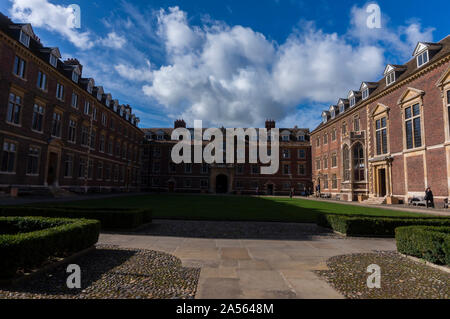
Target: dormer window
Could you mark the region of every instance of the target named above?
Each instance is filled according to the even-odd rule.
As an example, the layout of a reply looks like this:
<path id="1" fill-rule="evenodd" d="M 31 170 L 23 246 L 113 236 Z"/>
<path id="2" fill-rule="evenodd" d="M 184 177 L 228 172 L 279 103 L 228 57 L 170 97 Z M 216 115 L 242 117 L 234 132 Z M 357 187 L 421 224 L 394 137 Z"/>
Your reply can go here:
<path id="1" fill-rule="evenodd" d="M 57 63 L 58 59 L 54 54 L 50 54 L 50 59 L 49 63 L 54 67 L 56 68 L 57 67 Z"/>
<path id="2" fill-rule="evenodd" d="M 20 42 L 27 47 L 29 47 L 30 41 L 30 36 L 23 31 L 21 29 L 20 36 Z"/>
<path id="3" fill-rule="evenodd" d="M 119 113 L 121 117 L 122 115 L 123 117 L 124 112 L 123 108 L 121 108 Z"/>
<path id="4" fill-rule="evenodd" d="M 324 114 L 323 113 L 322 118 L 323 123 L 327 123 L 328 118 L 326 114 Z"/>
<path id="5" fill-rule="evenodd" d="M 97 93 L 97 100 L 101 101 L 101 99 L 102 95 L 100 91 L 98 92 Z"/>
<path id="6" fill-rule="evenodd" d="M 93 90 L 93 85 L 91 81 L 90 80 L 87 86 L 87 89 L 88 93 L 92 94 Z"/>
<path id="7" fill-rule="evenodd" d="M 109 98 L 107 98 L 105 104 L 106 102 L 106 104 L 109 108 L 111 101 L 111 99 Z"/>
<path id="8" fill-rule="evenodd" d="M 340 113 L 344 113 L 345 109 L 345 105 L 344 104 L 340 104 L 339 107 L 339 111 Z"/>
<path id="9" fill-rule="evenodd" d="M 289 135 L 283 135 L 282 137 L 282 141 L 287 142 L 290 140 Z"/>
<path id="10" fill-rule="evenodd" d="M 298 135 L 297 140 L 301 142 L 305 141 L 305 136 L 303 135 Z"/>
<path id="11" fill-rule="evenodd" d="M 395 80 L 395 72 L 392 72 L 386 75 L 386 85 L 388 86 L 395 82 L 396 78 Z"/>
<path id="12" fill-rule="evenodd" d="M 331 114 L 331 118 L 335 118 L 335 114 L 336 116 L 335 111 L 333 107 L 330 111 Z"/>
<path id="13" fill-rule="evenodd" d="M 356 102 L 356 98 L 354 96 L 352 97 L 351 97 L 349 101 L 350 105 L 350 107 L 351 107 L 355 106 Z"/>
<path id="14" fill-rule="evenodd" d="M 75 71 L 73 71 L 72 74 L 72 81 L 76 83 L 78 83 L 79 79 L 79 76 L 77 72 Z"/>
<path id="15" fill-rule="evenodd" d="M 425 64 L 429 62 L 429 51 L 427 50 L 417 56 L 417 67 L 420 67 Z"/>
<path id="16" fill-rule="evenodd" d="M 362 99 L 364 100 L 368 98 L 369 96 L 369 90 L 368 88 L 362 91 Z"/>

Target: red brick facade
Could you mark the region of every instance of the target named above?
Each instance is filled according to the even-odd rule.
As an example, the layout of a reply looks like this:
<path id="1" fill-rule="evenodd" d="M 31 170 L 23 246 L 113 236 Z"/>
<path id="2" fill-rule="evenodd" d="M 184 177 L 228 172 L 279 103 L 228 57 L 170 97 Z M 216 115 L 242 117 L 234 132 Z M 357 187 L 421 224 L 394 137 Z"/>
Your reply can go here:
<path id="1" fill-rule="evenodd" d="M 143 133 L 137 126 L 138 120 L 132 113 L 131 108 L 112 100 L 110 94 L 104 94 L 102 87 L 96 87 L 93 80 L 81 77 L 82 66 L 74 59 L 61 62 L 57 48 L 47 48 L 42 46 L 29 25 L 14 24 L 4 16 L 0 16 L 0 142 L 2 147 L 0 151 L 0 188 L 5 190 L 16 187 L 23 191 L 36 189 L 63 188 L 76 192 L 95 191 L 135 190 L 139 188 L 140 150 Z M 78 78 L 73 77 L 73 72 L 78 73 Z M 23 35 L 25 44 L 20 41 Z"/>
<path id="2" fill-rule="evenodd" d="M 386 77 L 376 83 L 364 82 L 359 91 L 351 91 L 347 100 L 340 100 L 340 104 L 323 113 L 323 123 L 311 133 L 313 168 L 313 180 L 316 186 L 320 183 L 320 192 L 331 194 L 345 200 L 355 200 L 367 197 L 385 197 L 388 202 L 399 200 L 405 201 L 412 197 L 424 196 L 425 188 L 431 187 L 438 201 L 450 196 L 449 182 L 450 180 L 449 155 L 450 138 L 449 134 L 450 76 L 450 36 L 437 43 L 419 43 L 415 51 L 415 58 L 402 66 L 387 66 L 385 75 L 395 73 L 395 82 L 388 85 Z M 335 153 L 338 159 L 336 167 L 324 164 L 326 157 L 330 158 Z M 336 140 L 324 143 L 324 136 L 330 135 L 333 130 L 337 131 Z M 356 148 L 360 145 L 363 151 L 362 161 L 357 162 Z M 419 66 L 418 59 L 420 55 L 427 57 L 428 62 Z M 366 99 L 362 99 L 362 91 L 367 89 L 369 94 Z M 350 106 L 349 101 L 356 95 L 355 105 Z M 343 161 L 348 148 L 349 160 Z M 332 185 L 333 177 L 338 181 Z M 359 170 L 363 176 L 358 178 Z M 342 129 L 345 123 L 348 129 Z"/>
<path id="3" fill-rule="evenodd" d="M 289 195 L 292 188 L 296 195 L 302 195 L 312 191 L 311 174 L 311 153 L 309 137 L 309 130 L 296 128 L 290 129 L 280 129 L 280 164 L 278 172 L 273 175 L 260 175 L 260 164 L 195 164 L 190 165 L 182 164 L 176 165 L 171 162 L 171 151 L 176 142 L 171 140 L 172 129 L 164 128 L 144 129 L 146 136 L 143 153 L 143 188 L 154 191 L 173 192 L 248 194 Z M 269 120 L 266 124 L 266 128 L 275 128 L 275 122 Z M 246 157 L 248 162 L 248 140 L 246 146 Z M 175 122 L 175 129 L 179 125 L 180 121 Z M 288 136 L 283 140 L 282 135 Z"/>

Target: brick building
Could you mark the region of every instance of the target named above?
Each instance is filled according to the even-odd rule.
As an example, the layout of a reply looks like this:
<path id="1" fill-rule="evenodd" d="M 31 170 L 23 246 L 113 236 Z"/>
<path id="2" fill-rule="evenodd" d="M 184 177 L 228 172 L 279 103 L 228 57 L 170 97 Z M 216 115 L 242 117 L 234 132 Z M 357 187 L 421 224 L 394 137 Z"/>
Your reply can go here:
<path id="1" fill-rule="evenodd" d="M 350 91 L 346 98 L 339 99 L 338 103 L 322 113 L 322 122 L 311 134 L 313 169 L 313 181 L 316 186 L 320 184 L 321 191 L 348 201 L 370 197 L 372 201 L 390 203 L 399 200 L 405 201 L 414 196 L 424 196 L 425 187 L 431 187 L 438 202 L 450 196 L 450 133 L 449 129 L 450 89 L 450 35 L 437 43 L 418 43 L 411 60 L 403 65 L 387 65 L 382 79 L 377 82 L 363 82 L 358 90 Z"/>
<path id="2" fill-rule="evenodd" d="M 278 172 L 274 175 L 260 175 L 261 164 L 175 164 L 171 161 L 171 155 L 172 147 L 178 142 L 171 139 L 173 128 L 151 128 L 153 129 L 144 129 L 146 141 L 144 142 L 142 175 L 143 179 L 142 187 L 151 191 L 174 192 L 248 194 L 254 195 L 258 190 L 258 194 L 277 195 L 288 195 L 293 187 L 297 195 L 312 190 L 311 177 L 311 156 L 309 130 L 296 128 L 286 129 L 280 129 L 280 164 Z M 176 120 L 174 128 L 186 127 L 184 120 Z M 275 121 L 267 121 L 265 126 L 268 130 L 275 127 Z M 248 162 L 248 144 L 250 140 L 246 139 L 246 157 Z M 210 142 L 203 142 L 204 145 Z"/>
<path id="3" fill-rule="evenodd" d="M 44 47 L 29 24 L 16 24 L 0 13 L 0 141 L 1 145 L 0 160 L 0 189 L 18 188 L 22 191 L 32 190 L 65 189 L 78 192 L 87 190 L 94 191 L 137 190 L 139 185 L 138 180 L 140 165 L 140 146 L 144 133 L 137 127 L 139 120 L 128 105 L 120 105 L 109 93 L 105 93 L 101 86 L 96 86 L 94 79 L 83 77 L 83 66 L 75 59 L 62 61 L 58 48 Z"/>

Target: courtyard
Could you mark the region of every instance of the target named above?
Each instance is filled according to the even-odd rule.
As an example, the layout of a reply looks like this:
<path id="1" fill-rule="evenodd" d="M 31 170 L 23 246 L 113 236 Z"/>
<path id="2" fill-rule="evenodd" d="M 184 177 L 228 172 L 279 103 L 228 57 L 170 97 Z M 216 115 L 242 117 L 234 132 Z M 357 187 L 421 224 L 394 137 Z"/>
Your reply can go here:
<path id="1" fill-rule="evenodd" d="M 112 214 L 119 209 L 151 209 L 153 221 L 129 230 L 102 229 L 96 250 L 78 258 L 70 263 L 79 263 L 87 274 L 81 291 L 68 291 L 63 284 L 66 273 L 63 265 L 12 289 L 0 289 L 0 298 L 98 298 L 265 299 L 327 299 L 362 298 L 449 298 L 450 273 L 411 260 L 398 253 L 395 238 L 345 237 L 316 224 L 319 215 L 330 214 L 387 218 L 431 218 L 430 214 L 375 207 L 366 207 L 328 201 L 318 201 L 299 198 L 153 194 L 149 195 L 132 195 L 72 201 L 68 200 L 51 203 L 32 203 L 31 207 L 49 207 L 110 210 Z M 367 267 L 374 263 L 382 266 L 382 288 L 375 290 L 366 287 Z"/>

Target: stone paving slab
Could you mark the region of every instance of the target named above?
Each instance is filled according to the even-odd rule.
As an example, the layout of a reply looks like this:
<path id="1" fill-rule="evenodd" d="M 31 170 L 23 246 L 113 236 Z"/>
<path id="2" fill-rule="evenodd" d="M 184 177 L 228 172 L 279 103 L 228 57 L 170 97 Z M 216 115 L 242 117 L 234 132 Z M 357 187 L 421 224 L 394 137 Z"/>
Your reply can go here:
<path id="1" fill-rule="evenodd" d="M 326 261 L 331 257 L 344 254 L 387 250 L 395 251 L 395 239 L 346 238 L 327 233 L 314 225 L 284 225 L 280 223 L 268 223 L 262 228 L 258 228 L 261 223 L 247 223 L 239 222 L 239 235 L 233 234 L 233 223 L 227 222 L 223 230 L 225 238 L 206 238 L 207 232 L 203 229 L 201 238 L 174 237 L 163 234 L 152 235 L 151 230 L 147 230 L 144 234 L 101 234 L 100 243 L 129 248 L 135 247 L 156 250 L 170 253 L 181 259 L 184 267 L 200 267 L 201 271 L 197 289 L 196 298 L 220 299 L 225 298 L 237 299 L 296 298 L 342 298 L 342 296 L 327 283 L 313 272 L 327 269 Z M 273 239 L 273 233 L 266 236 L 264 232 L 277 227 L 287 231 L 296 231 L 296 235 L 286 234 L 286 240 Z M 180 223 L 175 226 L 158 228 L 178 229 L 183 227 L 183 221 L 161 221 L 155 220 L 154 223 Z M 224 224 L 208 222 L 207 226 L 215 228 L 212 234 L 216 235 Z M 246 238 L 242 235 L 245 228 L 252 228 L 250 238 Z M 196 227 L 203 228 L 205 224 L 199 221 Z M 252 235 L 258 232 L 262 238 L 257 239 Z M 193 227 L 193 222 L 189 222 L 189 228 Z"/>

